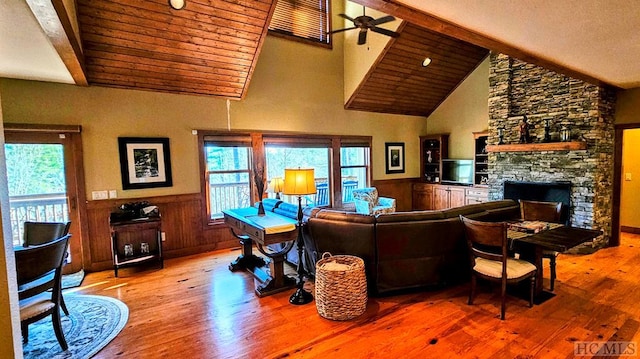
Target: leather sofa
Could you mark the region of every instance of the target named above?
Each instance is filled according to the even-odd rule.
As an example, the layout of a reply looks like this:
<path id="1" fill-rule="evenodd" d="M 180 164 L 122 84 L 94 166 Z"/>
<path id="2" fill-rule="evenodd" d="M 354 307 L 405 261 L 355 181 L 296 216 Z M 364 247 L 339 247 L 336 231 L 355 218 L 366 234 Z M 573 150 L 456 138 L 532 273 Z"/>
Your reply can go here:
<path id="1" fill-rule="evenodd" d="M 459 215 L 486 221 L 499 221 L 519 218 L 520 212 L 518 203 L 512 200 L 497 201 L 463 206 L 445 210 L 386 213 L 374 216 L 327 209 L 318 210 L 308 213 L 305 240 L 306 270 L 311 273 L 315 273 L 315 264 L 326 251 L 333 255 L 346 254 L 358 256 L 364 260 L 369 293 L 373 296 L 407 289 L 431 286 L 441 286 L 468 280 L 470 261 L 462 224 Z"/>

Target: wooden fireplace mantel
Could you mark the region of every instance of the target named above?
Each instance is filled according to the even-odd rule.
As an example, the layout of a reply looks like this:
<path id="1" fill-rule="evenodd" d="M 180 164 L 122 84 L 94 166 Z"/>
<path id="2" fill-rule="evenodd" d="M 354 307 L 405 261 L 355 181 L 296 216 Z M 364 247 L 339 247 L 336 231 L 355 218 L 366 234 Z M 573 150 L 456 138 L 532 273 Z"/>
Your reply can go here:
<path id="1" fill-rule="evenodd" d="M 487 145 L 487 152 L 504 152 L 547 151 L 563 151 L 567 150 L 571 151 L 582 150 L 587 150 L 587 143 L 582 141 L 574 141 L 570 142 L 560 142 L 538 143 L 511 144 L 495 145 Z"/>

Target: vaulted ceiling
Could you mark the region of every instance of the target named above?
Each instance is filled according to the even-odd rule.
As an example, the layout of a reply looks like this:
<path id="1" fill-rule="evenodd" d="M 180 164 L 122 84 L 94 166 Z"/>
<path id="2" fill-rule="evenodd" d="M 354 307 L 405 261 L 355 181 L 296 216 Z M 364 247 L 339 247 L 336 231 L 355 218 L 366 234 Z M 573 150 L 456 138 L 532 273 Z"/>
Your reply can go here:
<path id="1" fill-rule="evenodd" d="M 348 109 L 377 112 L 428 116 L 480 63 L 489 54 L 488 50 L 412 24 L 405 23 L 397 30 L 401 35 L 391 40 L 344 107 Z M 423 66 L 423 62 L 428 57 L 432 62 L 427 66 Z"/>
<path id="2" fill-rule="evenodd" d="M 276 0 L 188 0 L 187 8 L 177 11 L 170 8 L 166 0 L 77 0 L 77 9 L 67 9 L 70 0 L 5 0 L 0 2 L 0 48 L 5 49 L 0 57 L 0 76 L 47 81 L 120 87 L 241 99 L 245 96 L 265 38 Z M 596 84 L 611 84 L 623 88 L 632 88 L 640 75 L 632 61 L 619 60 L 637 57 L 640 47 L 631 45 L 611 51 L 602 49 L 621 38 L 615 34 L 630 34 L 622 44 L 633 44 L 640 17 L 637 1 L 623 0 L 620 7 L 575 6 L 571 2 L 564 5 L 551 1 L 541 9 L 526 3 L 503 0 L 494 5 L 480 5 L 470 0 L 461 5 L 439 0 L 428 6 L 419 0 L 352 0 L 358 3 L 394 16 L 407 22 L 399 31 L 401 35 L 389 43 L 345 107 L 353 110 L 427 115 L 473 70 L 490 49 Z M 568 57 L 545 57 L 544 44 L 555 43 L 549 49 L 559 49 L 576 58 L 582 58 L 585 50 L 595 56 L 607 56 L 608 60 L 580 62 Z M 541 15 L 556 10 L 564 20 L 578 7 L 582 21 L 555 21 L 551 24 L 543 22 Z M 427 55 L 434 60 L 426 69 L 418 65 Z M 471 7 L 476 14 L 469 19 L 461 6 Z M 77 10 L 80 30 L 75 32 L 73 15 Z M 582 22 L 590 20 L 596 24 L 585 31 Z M 468 27 L 450 21 L 466 21 L 474 26 Z M 587 67 L 592 63 L 613 71 Z M 538 48 L 527 48 L 529 37 Z M 513 14 L 513 18 L 503 22 L 505 13 Z M 560 37 L 560 25 L 568 29 Z M 520 40 L 506 36 L 515 32 Z M 587 34 L 588 46 L 581 39 Z M 52 49 L 59 57 L 51 56 Z"/>
<path id="3" fill-rule="evenodd" d="M 78 18 L 81 30 L 87 77 L 89 84 L 167 92 L 217 96 L 234 99 L 239 99 L 244 97 L 262 45 L 275 4 L 275 0 L 190 0 L 183 10 L 173 10 L 165 0 L 143 1 L 119 0 L 78 0 Z"/>

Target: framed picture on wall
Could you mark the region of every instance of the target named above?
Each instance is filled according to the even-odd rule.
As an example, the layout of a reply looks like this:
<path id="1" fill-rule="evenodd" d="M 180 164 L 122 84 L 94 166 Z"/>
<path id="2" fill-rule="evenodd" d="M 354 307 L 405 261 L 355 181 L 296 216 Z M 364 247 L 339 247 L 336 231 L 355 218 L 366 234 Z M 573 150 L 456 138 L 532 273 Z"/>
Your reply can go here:
<path id="1" fill-rule="evenodd" d="M 169 138 L 135 137 L 118 137 L 122 184 L 124 190 L 160 187 L 172 187 L 172 176 L 170 159 Z"/>
<path id="2" fill-rule="evenodd" d="M 398 173 L 405 173 L 405 154 L 404 143 L 396 142 L 386 142 L 385 145 L 385 152 L 386 172 L 387 174 Z"/>

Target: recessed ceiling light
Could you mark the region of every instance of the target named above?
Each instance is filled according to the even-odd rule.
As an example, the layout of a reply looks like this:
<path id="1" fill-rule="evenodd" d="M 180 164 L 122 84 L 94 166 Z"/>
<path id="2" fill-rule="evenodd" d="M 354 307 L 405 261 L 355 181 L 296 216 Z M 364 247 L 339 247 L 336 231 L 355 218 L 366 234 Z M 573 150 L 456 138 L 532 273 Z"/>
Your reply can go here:
<path id="1" fill-rule="evenodd" d="M 422 65 L 423 67 L 427 67 L 431 62 L 432 61 L 431 58 L 428 57 L 423 60 Z"/>
<path id="2" fill-rule="evenodd" d="M 169 4 L 172 8 L 176 10 L 180 10 L 184 8 L 186 4 L 186 0 L 168 0 Z"/>

